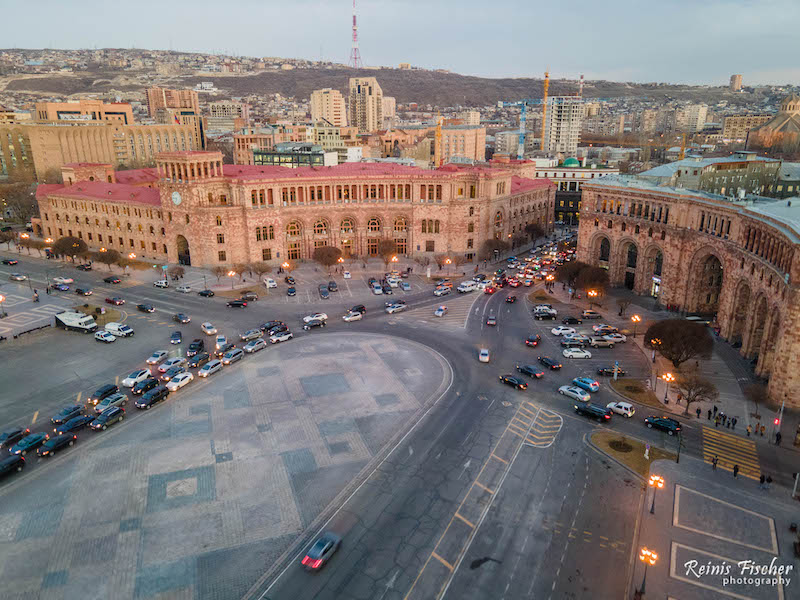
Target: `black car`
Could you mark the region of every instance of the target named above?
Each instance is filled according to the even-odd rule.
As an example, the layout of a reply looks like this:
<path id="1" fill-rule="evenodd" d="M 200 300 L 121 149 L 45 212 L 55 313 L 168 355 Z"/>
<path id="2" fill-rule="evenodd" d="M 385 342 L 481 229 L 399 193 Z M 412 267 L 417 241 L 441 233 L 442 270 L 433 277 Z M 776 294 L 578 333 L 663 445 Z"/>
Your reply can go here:
<path id="1" fill-rule="evenodd" d="M 25 459 L 20 455 L 12 455 L 0 461 L 0 476 L 4 476 L 14 472 L 21 472 L 25 465 Z"/>
<path id="2" fill-rule="evenodd" d="M 562 323 L 566 325 L 581 324 L 582 324 L 582 320 L 576 317 L 569 316 L 562 319 Z"/>
<path id="3" fill-rule="evenodd" d="M 556 320 L 556 315 L 551 312 L 547 311 L 548 312 L 542 311 L 534 311 L 533 315 L 535 319 L 540 320 Z"/>
<path id="4" fill-rule="evenodd" d="M 215 356 L 219 358 L 223 356 L 224 354 L 230 350 L 234 349 L 236 347 L 234 343 L 227 343 L 215 351 Z"/>
<path id="5" fill-rule="evenodd" d="M 264 332 L 265 332 L 276 326 L 280 325 L 284 325 L 283 321 L 276 320 L 272 320 L 264 323 L 260 326 L 260 329 Z"/>
<path id="6" fill-rule="evenodd" d="M 319 294 L 322 300 L 323 299 L 329 299 L 330 295 L 330 294 L 326 285 L 327 284 L 320 284 L 318 287 Z"/>
<path id="7" fill-rule="evenodd" d="M 57 414 L 51 418 L 51 423 L 55 425 L 59 425 L 65 422 L 74 417 L 81 415 L 83 407 L 78 405 L 72 405 L 64 408 Z"/>
<path id="8" fill-rule="evenodd" d="M 169 391 L 166 386 L 160 385 L 143 395 L 141 399 L 136 402 L 135 406 L 140 409 L 145 409 L 149 410 L 155 404 L 167 398 Z"/>
<path id="9" fill-rule="evenodd" d="M 195 368 L 200 367 L 207 363 L 211 359 L 210 355 L 206 352 L 199 352 L 190 358 L 187 364 L 188 368 Z"/>
<path id="10" fill-rule="evenodd" d="M 352 307 L 349 312 L 354 313 L 358 312 L 359 313 L 364 314 L 367 312 L 365 306 L 363 305 L 357 305 L 353 307 Z"/>
<path id="11" fill-rule="evenodd" d="M 677 420 L 667 417 L 647 416 L 644 421 L 648 428 L 655 428 L 664 431 L 670 435 L 674 435 L 682 430 L 681 424 Z"/>
<path id="12" fill-rule="evenodd" d="M 293 287 L 289 287 L 287 290 L 287 296 L 293 297 L 291 296 L 296 296 L 296 289 Z"/>
<path id="13" fill-rule="evenodd" d="M 266 330 L 265 331 L 267 337 L 274 335 L 274 334 L 283 332 L 289 330 L 288 326 L 284 323 L 279 323 Z"/>
<path id="14" fill-rule="evenodd" d="M 149 313 L 153 313 L 155 310 L 153 306 L 149 304 L 139 304 L 138 303 L 137 308 L 139 311 Z"/>
<path id="15" fill-rule="evenodd" d="M 30 433 L 30 429 L 24 428 L 16 428 L 5 431 L 0 435 L 0 448 L 9 448 L 15 444 L 19 440 L 26 436 Z"/>
<path id="16" fill-rule="evenodd" d="M 585 347 L 586 343 L 583 339 L 577 338 L 579 339 L 571 338 L 566 338 L 561 341 L 561 346 L 565 348 L 581 348 Z"/>
<path id="17" fill-rule="evenodd" d="M 38 456 L 42 457 L 54 455 L 56 451 L 60 450 L 66 447 L 73 446 L 78 437 L 75 434 L 67 433 L 48 439 L 37 451 Z"/>
<path id="18" fill-rule="evenodd" d="M 13 266 L 18 264 L 18 260 L 14 259 L 3 259 L 2 263 L 5 265 L 8 265 Z"/>
<path id="19" fill-rule="evenodd" d="M 544 371 L 538 367 L 534 365 L 516 365 L 517 371 L 523 374 L 536 378 L 540 378 L 544 375 Z"/>
<path id="20" fill-rule="evenodd" d="M 338 286 L 335 281 L 330 281 L 327 285 L 328 290 L 331 292 L 337 292 L 338 290 Z"/>
<path id="21" fill-rule="evenodd" d="M 511 375 L 500 375 L 499 380 L 503 383 L 511 386 L 517 389 L 527 389 L 527 383 L 521 379 L 515 376 Z"/>
<path id="22" fill-rule="evenodd" d="M 92 265 L 87 263 L 85 264 L 81 264 L 77 265 L 76 269 L 83 271 L 91 271 L 92 269 Z"/>
<path id="23" fill-rule="evenodd" d="M 197 293 L 202 297 L 212 297 L 216 294 L 211 290 L 205 289 L 207 290 L 201 290 L 201 291 Z"/>
<path id="24" fill-rule="evenodd" d="M 182 335 L 180 331 L 175 331 L 171 334 L 170 339 L 170 343 L 173 344 L 180 344 L 182 341 Z"/>
<path id="25" fill-rule="evenodd" d="M 562 365 L 557 361 L 549 357 L 543 356 L 538 358 L 539 363 L 545 366 L 551 370 L 557 370 L 561 369 Z"/>
<path id="26" fill-rule="evenodd" d="M 89 296 L 93 294 L 92 290 L 87 288 L 76 288 L 75 291 L 76 294 L 84 296 Z"/>
<path id="27" fill-rule="evenodd" d="M 478 274 L 473 277 L 473 279 L 474 281 L 479 282 L 486 280 L 486 275 L 484 274 Z"/>
<path id="28" fill-rule="evenodd" d="M 178 313 L 173 316 L 173 321 L 175 321 L 179 323 L 184 324 L 191 322 L 191 320 L 189 316 L 183 313 Z"/>
<path id="29" fill-rule="evenodd" d="M 107 384 L 102 386 L 87 398 L 87 403 L 95 406 L 100 402 L 106 398 L 111 395 L 119 392 L 119 387 L 114 384 Z"/>
<path id="30" fill-rule="evenodd" d="M 393 295 L 393 291 L 391 287 L 388 283 L 384 283 L 382 286 L 383 294 L 386 295 Z"/>
<path id="31" fill-rule="evenodd" d="M 187 348 L 186 357 L 192 357 L 196 355 L 204 350 L 204 340 L 197 338 L 192 341 Z"/>
<path id="32" fill-rule="evenodd" d="M 93 421 L 96 415 L 91 416 L 87 415 L 82 415 L 73 418 L 58 427 L 54 428 L 54 432 L 56 435 L 60 435 L 80 430 Z"/>
<path id="33" fill-rule="evenodd" d="M 98 416 L 93 420 L 90 426 L 93 430 L 106 430 L 111 425 L 124 419 L 125 412 L 123 408 L 115 406 L 106 409 Z"/>
<path id="34" fill-rule="evenodd" d="M 369 278 L 368 281 L 368 287 L 371 289 L 376 282 L 377 284 L 377 279 L 373 278 Z"/>
<path id="35" fill-rule="evenodd" d="M 168 382 L 178 374 L 183 373 L 187 371 L 186 367 L 182 365 L 177 365 L 179 366 L 172 367 L 165 372 L 165 373 L 161 375 L 161 380 L 164 382 Z"/>
<path id="36" fill-rule="evenodd" d="M 251 291 L 244 291 L 241 295 L 241 299 L 247 301 L 257 301 L 259 297 L 258 296 L 255 292 Z"/>
<path id="37" fill-rule="evenodd" d="M 155 387 L 160 383 L 156 378 L 150 377 L 136 384 L 132 389 L 132 395 L 141 395 Z"/>
<path id="38" fill-rule="evenodd" d="M 120 278 L 115 276 L 110 276 L 103 279 L 104 282 L 107 283 L 113 284 L 117 284 L 121 282 Z"/>
<path id="39" fill-rule="evenodd" d="M 303 324 L 303 329 L 308 331 L 312 328 L 321 327 L 319 328 L 325 327 L 325 321 L 318 319 L 313 319 Z"/>
<path id="40" fill-rule="evenodd" d="M 289 285 L 294 286 L 296 283 L 295 279 L 291 276 L 287 275 L 284 279 L 285 283 L 286 283 Z"/>
<path id="41" fill-rule="evenodd" d="M 604 406 L 590 403 L 582 403 L 574 405 L 575 412 L 580 415 L 595 419 L 599 422 L 603 422 L 611 419 L 612 411 Z"/>
<path id="42" fill-rule="evenodd" d="M 533 347 L 537 347 L 540 342 L 541 342 L 541 337 L 537 334 L 533 334 L 535 335 L 530 335 L 525 341 L 526 346 Z"/>
<path id="43" fill-rule="evenodd" d="M 601 367 L 597 369 L 597 375 L 613 376 L 615 372 L 615 366 L 609 366 L 607 367 Z M 617 366 L 616 371 L 618 377 L 624 376 L 627 372 Z"/>
<path id="44" fill-rule="evenodd" d="M 12 446 L 9 451 L 12 454 L 26 455 L 27 453 L 36 449 L 44 443 L 48 439 L 48 435 L 42 431 L 38 433 L 34 433 L 27 436 L 18 441 L 16 445 Z"/>
<path id="45" fill-rule="evenodd" d="M 227 302 L 227 306 L 229 307 L 238 308 L 243 308 L 247 306 L 247 302 L 244 300 L 240 299 L 237 299 Z"/>
<path id="46" fill-rule="evenodd" d="M 509 295 L 511 296 L 506 297 L 505 302 L 508 303 L 515 303 L 517 299 L 518 298 L 514 295 Z"/>

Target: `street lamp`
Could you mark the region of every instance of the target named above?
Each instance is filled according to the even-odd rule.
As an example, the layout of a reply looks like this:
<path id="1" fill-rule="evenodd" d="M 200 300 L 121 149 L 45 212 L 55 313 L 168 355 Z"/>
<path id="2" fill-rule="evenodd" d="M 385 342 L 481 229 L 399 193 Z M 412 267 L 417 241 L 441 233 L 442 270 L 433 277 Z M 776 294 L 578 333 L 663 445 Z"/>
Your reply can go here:
<path id="1" fill-rule="evenodd" d="M 134 259 L 136 258 L 136 254 L 132 252 L 128 255 L 129 260 L 130 259 Z"/>
<path id="2" fill-rule="evenodd" d="M 592 306 L 595 298 L 597 297 L 598 293 L 596 290 L 589 290 L 587 294 L 588 295 L 590 299 L 589 303 L 590 309 Z"/>
<path id="3" fill-rule="evenodd" d="M 450 273 L 449 266 L 452 262 L 450 258 L 448 257 L 447 257 L 444 262 L 447 266 L 447 270 L 448 276 Z"/>
<path id="4" fill-rule="evenodd" d="M 650 550 L 645 547 L 643 547 L 640 552 L 639 559 L 645 564 L 645 568 L 643 580 L 639 592 L 640 595 L 644 595 L 645 591 L 646 583 L 647 567 L 655 565 L 658 559 L 658 554 Z"/>
<path id="5" fill-rule="evenodd" d="M 661 346 L 661 340 L 658 338 L 653 338 L 649 341 L 652 347 L 652 363 L 653 363 L 657 362 L 655 360 L 656 348 Z"/>
<path id="6" fill-rule="evenodd" d="M 653 488 L 653 497 L 650 512 L 652 514 L 654 514 L 654 510 L 656 491 L 664 487 L 664 481 L 663 477 L 656 475 L 651 475 L 649 481 L 649 486 Z"/>
<path id="7" fill-rule="evenodd" d="M 227 273 L 227 274 L 231 279 L 231 288 L 233 291 L 234 287 L 233 278 L 234 277 L 236 276 L 236 272 L 232 270 Z"/>
<path id="8" fill-rule="evenodd" d="M 7 315 L 3 306 L 3 302 L 5 301 L 5 296 L 1 294 L 0 295 L 0 318 L 3 318 L 7 316 Z"/>
<path id="9" fill-rule="evenodd" d="M 633 337 L 635 338 L 636 336 L 636 332 L 637 324 L 642 321 L 640 315 L 636 314 L 631 317 L 632 322 L 634 323 L 633 327 L 634 327 Z"/>
<path id="10" fill-rule="evenodd" d="M 287 262 L 285 262 L 281 265 L 284 270 L 287 271 L 290 269 L 290 264 Z"/>
<path id="11" fill-rule="evenodd" d="M 397 256 L 393 256 L 391 259 L 391 262 L 396 263 L 398 262 L 398 258 Z"/>
<path id="12" fill-rule="evenodd" d="M 45 242 L 46 243 L 51 244 L 53 243 L 53 239 L 49 237 L 44 240 Z"/>
<path id="13" fill-rule="evenodd" d="M 675 377 L 670 373 L 666 373 L 662 375 L 662 379 L 666 382 L 666 386 L 664 398 L 664 403 L 668 405 L 668 396 L 669 386 L 670 382 L 675 381 Z"/>

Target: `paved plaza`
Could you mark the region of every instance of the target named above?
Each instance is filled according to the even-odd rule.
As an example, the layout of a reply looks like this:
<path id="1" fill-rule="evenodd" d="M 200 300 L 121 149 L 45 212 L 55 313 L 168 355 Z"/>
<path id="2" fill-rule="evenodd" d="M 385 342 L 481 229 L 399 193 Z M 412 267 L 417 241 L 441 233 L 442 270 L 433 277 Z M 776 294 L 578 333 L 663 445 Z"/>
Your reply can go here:
<path id="1" fill-rule="evenodd" d="M 271 347 L 211 378 L 207 383 L 196 382 L 132 423 L 123 423 L 82 443 L 4 489 L 0 503 L 0 569 L 4 583 L 4 598 L 100 598 L 240 598 L 260 575 L 414 415 L 449 384 L 449 370 L 442 357 L 412 342 L 367 334 L 344 334 L 335 336 L 313 336 Z"/>

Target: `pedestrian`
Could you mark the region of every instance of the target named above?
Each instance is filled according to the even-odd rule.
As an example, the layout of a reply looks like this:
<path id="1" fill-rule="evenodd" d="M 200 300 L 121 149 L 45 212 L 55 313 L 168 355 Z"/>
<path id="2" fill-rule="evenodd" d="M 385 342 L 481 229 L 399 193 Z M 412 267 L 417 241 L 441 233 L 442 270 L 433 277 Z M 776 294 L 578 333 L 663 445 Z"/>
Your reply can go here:
<path id="1" fill-rule="evenodd" d="M 701 408 L 697 407 L 696 410 L 696 414 L 698 419 L 701 418 Z"/>
<path id="2" fill-rule="evenodd" d="M 730 419 L 727 417 L 726 416 L 725 423 L 726 428 L 730 428 L 731 423 L 731 419 Z"/>
<path id="3" fill-rule="evenodd" d="M 46 294 L 49 295 L 50 295 L 50 289 L 49 284 L 46 288 Z"/>
<path id="4" fill-rule="evenodd" d="M 776 446 L 779 446 L 781 442 L 782 436 L 780 432 L 777 432 L 775 438 L 775 442 Z"/>
<path id="5" fill-rule="evenodd" d="M 718 409 L 716 405 L 714 405 L 713 408 L 713 413 L 716 417 L 718 410 Z"/>
<path id="6" fill-rule="evenodd" d="M 718 457 L 716 454 L 712 460 L 712 470 L 716 470 L 717 469 L 718 461 Z"/>
<path id="7" fill-rule="evenodd" d="M 720 422 L 720 418 L 719 416 L 715 416 L 714 421 L 715 427 L 718 427 Z"/>
<path id="8" fill-rule="evenodd" d="M 765 489 L 765 482 L 766 478 L 764 474 L 762 473 L 759 480 L 760 482 L 760 489 Z"/>
<path id="9" fill-rule="evenodd" d="M 755 427 L 754 431 L 755 435 L 758 435 L 760 428 L 760 421 L 758 421 Z"/>
<path id="10" fill-rule="evenodd" d="M 761 438 L 762 436 L 763 438 L 765 430 L 765 426 L 763 424 L 760 429 Z"/>
<path id="11" fill-rule="evenodd" d="M 739 470 L 739 466 L 738 465 L 734 465 L 733 470 L 733 474 L 734 478 L 737 478 Z"/>
<path id="12" fill-rule="evenodd" d="M 750 437 L 751 433 L 751 427 L 749 424 L 746 429 L 747 435 L 747 437 Z"/>
<path id="13" fill-rule="evenodd" d="M 710 420 L 711 420 L 712 414 L 712 410 L 710 409 L 708 409 L 707 415 L 707 419 Z"/>
<path id="14" fill-rule="evenodd" d="M 735 430 L 736 424 L 737 423 L 737 419 L 738 418 L 734 417 L 732 419 L 732 429 Z"/>
<path id="15" fill-rule="evenodd" d="M 766 489 L 769 490 L 772 482 L 772 479 L 770 475 L 768 475 L 766 479 Z"/>

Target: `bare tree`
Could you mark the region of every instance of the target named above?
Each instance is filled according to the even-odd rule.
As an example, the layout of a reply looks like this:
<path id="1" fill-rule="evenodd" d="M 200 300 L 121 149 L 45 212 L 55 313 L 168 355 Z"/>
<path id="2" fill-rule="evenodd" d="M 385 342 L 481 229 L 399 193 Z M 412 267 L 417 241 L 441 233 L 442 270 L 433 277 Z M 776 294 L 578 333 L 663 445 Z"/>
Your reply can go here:
<path id="1" fill-rule="evenodd" d="M 564 283 L 571 287 L 575 287 L 575 283 L 581 270 L 589 266 L 585 263 L 578 261 L 569 261 L 558 267 L 555 272 L 555 277 L 557 281 Z"/>
<path id="2" fill-rule="evenodd" d="M 396 245 L 393 239 L 383 239 L 378 244 L 378 254 L 383 260 L 386 269 L 396 254 Z"/>
<path id="3" fill-rule="evenodd" d="M 241 263 L 237 263 L 233 265 L 232 269 L 238 276 L 241 281 L 245 272 L 248 272 L 249 268 L 247 264 Z"/>
<path id="4" fill-rule="evenodd" d="M 686 403 L 684 414 L 688 416 L 691 403 L 706 401 L 713 402 L 718 398 L 719 394 L 716 387 L 712 382 L 701 375 L 698 371 L 694 369 L 684 374 L 678 374 L 675 384 Z"/>
<path id="5" fill-rule="evenodd" d="M 619 308 L 619 316 L 624 316 L 624 314 L 633 301 L 627 298 L 619 298 L 617 301 L 617 305 Z"/>
<path id="6" fill-rule="evenodd" d="M 745 386 L 744 391 L 746 397 L 753 403 L 755 408 L 754 417 L 759 419 L 760 417 L 759 407 L 767 402 L 768 399 L 767 386 L 762 384 L 753 383 Z"/>
<path id="7" fill-rule="evenodd" d="M 707 327 L 701 324 L 681 319 L 669 319 L 656 322 L 650 326 L 645 334 L 645 345 L 649 348 L 657 351 L 671 362 L 677 370 L 683 362 L 700 357 L 706 358 L 711 356 L 713 341 Z"/>
<path id="8" fill-rule="evenodd" d="M 216 277 L 217 281 L 218 284 L 219 282 L 221 277 L 227 274 L 228 271 L 229 270 L 222 266 L 216 266 L 211 269 L 212 274 Z"/>
<path id="9" fill-rule="evenodd" d="M 5 243 L 7 247 L 7 250 L 10 250 L 10 243 L 15 240 L 15 234 L 11 231 L 0 231 L 0 243 Z"/>
<path id="10" fill-rule="evenodd" d="M 121 256 L 119 252 L 113 249 L 107 249 L 101 252 L 96 252 L 92 254 L 92 259 L 100 263 L 108 266 L 109 271 L 111 270 L 111 266 L 118 263 L 121 258 Z"/>
<path id="11" fill-rule="evenodd" d="M 530 236 L 531 242 L 535 243 L 539 238 L 544 236 L 545 232 L 543 228 L 537 223 L 531 223 L 526 225 L 524 229 L 525 233 Z"/>
<path id="12" fill-rule="evenodd" d="M 332 246 L 322 246 L 314 249 L 313 259 L 327 269 L 328 274 L 330 274 L 331 267 L 337 264 L 338 261 L 342 254 L 340 249 Z"/>
<path id="13" fill-rule="evenodd" d="M 503 240 L 493 239 L 489 239 L 484 241 L 478 253 L 478 258 L 481 260 L 488 260 L 494 257 L 495 249 L 500 254 L 507 251 L 509 248 L 509 244 Z"/>
<path id="14" fill-rule="evenodd" d="M 170 276 L 179 278 L 185 274 L 185 270 L 184 267 L 177 265 L 173 265 L 168 269 L 168 273 Z"/>
<path id="15" fill-rule="evenodd" d="M 70 236 L 66 236 L 55 241 L 52 247 L 54 252 L 59 255 L 70 257 L 73 261 L 76 256 L 82 256 L 86 254 L 88 250 L 86 243 L 81 239 Z"/>
<path id="16" fill-rule="evenodd" d="M 595 290 L 602 295 L 609 283 L 608 271 L 600 267 L 591 266 L 587 266 L 580 270 L 576 278 L 575 286 L 586 291 L 591 290 Z"/>
<path id="17" fill-rule="evenodd" d="M 250 265 L 251 272 L 255 273 L 258 278 L 261 279 L 263 275 L 271 272 L 272 268 L 270 265 L 265 262 L 257 262 Z"/>

